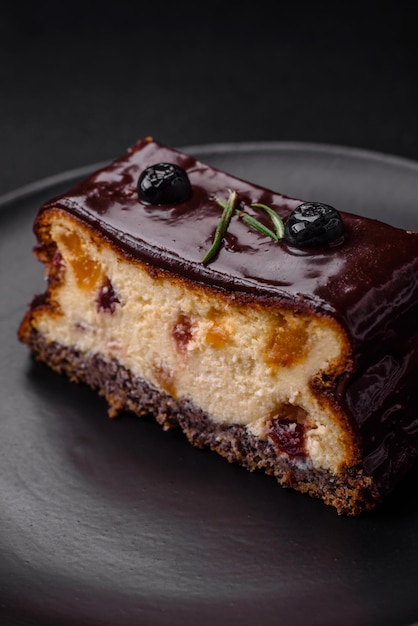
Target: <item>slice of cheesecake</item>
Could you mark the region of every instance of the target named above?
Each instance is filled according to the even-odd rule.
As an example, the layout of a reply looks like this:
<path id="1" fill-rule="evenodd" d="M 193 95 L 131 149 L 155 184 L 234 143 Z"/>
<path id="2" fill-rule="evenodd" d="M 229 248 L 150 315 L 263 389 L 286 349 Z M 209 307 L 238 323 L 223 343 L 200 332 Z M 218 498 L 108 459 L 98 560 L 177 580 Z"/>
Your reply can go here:
<path id="1" fill-rule="evenodd" d="M 153 413 L 164 429 L 179 426 L 193 445 L 214 449 L 228 460 L 275 476 L 279 483 L 322 499 L 343 514 L 354 515 L 376 507 L 417 459 L 418 451 L 418 388 L 416 384 L 418 360 L 418 235 L 366 218 L 344 213 L 316 202 L 302 202 L 236 178 L 147 138 L 136 143 L 124 156 L 40 208 L 34 224 L 37 258 L 46 265 L 47 293 L 35 296 L 17 332 L 35 357 L 72 380 L 89 384 L 108 400 L 110 417 L 129 410 L 139 415 Z"/>

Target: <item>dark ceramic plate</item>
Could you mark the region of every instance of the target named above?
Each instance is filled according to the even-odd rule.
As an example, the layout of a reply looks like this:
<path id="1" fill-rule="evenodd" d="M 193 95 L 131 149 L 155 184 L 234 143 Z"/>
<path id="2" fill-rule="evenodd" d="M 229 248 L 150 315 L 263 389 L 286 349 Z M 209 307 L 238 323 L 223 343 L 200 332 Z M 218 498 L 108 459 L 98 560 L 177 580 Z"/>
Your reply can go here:
<path id="1" fill-rule="evenodd" d="M 195 626 L 257 626 L 408 626 L 418 619 L 418 470 L 411 473 L 379 511 L 357 519 L 339 517 L 334 510 L 311 498 L 280 488 L 271 478 L 230 465 L 214 453 L 193 449 L 178 432 L 165 433 L 150 419 L 140 420 L 127 415 L 115 420 L 108 419 L 104 402 L 88 389 L 71 383 L 31 360 L 25 347 L 16 341 L 16 328 L 33 293 L 44 290 L 41 266 L 32 257 L 32 223 L 38 205 L 93 169 L 84 168 L 19 190 L 0 200 L 1 333 L 0 528 L 0 623 L 5 625 L 80 626 Z M 280 143 L 196 146 L 185 150 L 220 168 L 296 197 L 325 201 L 341 209 L 367 214 L 406 228 L 418 229 L 418 165 L 402 159 L 339 147 Z"/>

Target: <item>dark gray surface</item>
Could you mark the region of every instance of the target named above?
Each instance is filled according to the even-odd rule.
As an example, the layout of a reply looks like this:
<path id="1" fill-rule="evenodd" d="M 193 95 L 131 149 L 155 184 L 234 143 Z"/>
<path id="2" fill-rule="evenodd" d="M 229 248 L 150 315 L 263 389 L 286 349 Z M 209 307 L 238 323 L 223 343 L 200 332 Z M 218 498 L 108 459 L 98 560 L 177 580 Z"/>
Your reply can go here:
<path id="1" fill-rule="evenodd" d="M 9 626 L 194 626 L 254 626 L 407 626 L 418 620 L 418 517 L 417 470 L 412 473 L 378 512 L 354 519 L 339 517 L 333 509 L 309 498 L 280 488 L 273 479 L 228 464 L 215 454 L 194 449 L 176 432 L 163 433 L 153 421 L 126 416 L 109 421 L 104 403 L 85 387 L 73 385 L 29 358 L 26 348 L 16 342 L 16 330 L 31 294 L 43 288 L 41 269 L 32 256 L 32 222 L 37 205 L 69 185 L 67 174 L 64 181 L 28 194 L 26 189 L 1 204 L 0 215 L 1 242 L 0 373 L 2 379 L 0 481 L 0 623 Z M 384 215 L 398 225 L 418 228 L 418 164 L 357 151 L 295 144 L 242 145 L 190 148 L 191 152 L 220 168 L 289 193 L 296 187 L 302 197 L 316 196 L 341 208 L 361 208 L 366 197 L 369 215 Z M 390 189 L 397 189 L 395 209 Z"/>

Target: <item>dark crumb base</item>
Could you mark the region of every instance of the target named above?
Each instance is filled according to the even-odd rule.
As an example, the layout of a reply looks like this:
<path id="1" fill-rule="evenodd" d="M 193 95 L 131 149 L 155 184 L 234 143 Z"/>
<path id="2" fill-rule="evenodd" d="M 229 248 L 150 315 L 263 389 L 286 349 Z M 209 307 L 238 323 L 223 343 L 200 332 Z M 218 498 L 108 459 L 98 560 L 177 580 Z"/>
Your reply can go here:
<path id="1" fill-rule="evenodd" d="M 82 353 L 55 343 L 49 343 L 37 332 L 33 331 L 27 342 L 36 359 L 44 362 L 57 372 L 66 375 L 74 382 L 86 383 L 106 399 L 109 405 L 109 416 L 114 417 L 123 411 L 131 411 L 138 415 L 152 414 L 165 430 L 178 426 L 182 429 L 190 443 L 199 448 L 209 447 L 231 462 L 236 462 L 251 471 L 260 470 L 274 476 L 281 485 L 321 499 L 327 504 L 334 506 L 339 514 L 354 516 L 376 507 L 380 498 L 371 478 L 364 474 L 362 468 L 350 468 L 336 475 L 326 470 L 316 469 L 283 455 L 279 455 L 270 440 L 261 440 L 250 433 L 245 427 L 238 425 L 223 425 L 214 421 L 204 412 L 187 400 L 175 399 L 153 387 L 143 380 L 135 377 L 115 360 L 107 361 L 101 356 Z"/>

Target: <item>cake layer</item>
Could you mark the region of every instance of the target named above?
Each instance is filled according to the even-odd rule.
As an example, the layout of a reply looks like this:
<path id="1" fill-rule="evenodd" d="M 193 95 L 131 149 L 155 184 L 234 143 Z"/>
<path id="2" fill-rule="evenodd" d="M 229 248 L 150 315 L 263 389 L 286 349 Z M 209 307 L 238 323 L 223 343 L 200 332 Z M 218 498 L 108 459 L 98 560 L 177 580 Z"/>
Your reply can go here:
<path id="1" fill-rule="evenodd" d="M 218 423 L 244 425 L 265 440 L 274 419 L 296 416 L 303 429 L 306 452 L 314 465 L 335 471 L 352 462 L 354 455 L 350 426 L 325 397 L 330 378 L 348 367 L 348 350 L 345 336 L 331 319 L 311 314 L 295 313 L 278 306 L 263 306 L 255 302 L 241 302 L 236 297 L 162 273 L 151 272 L 142 262 L 129 260 L 114 247 L 109 248 L 101 234 L 94 233 L 75 218 L 57 208 L 48 218 L 42 240 L 55 242 L 44 251 L 52 256 L 49 260 L 51 289 L 48 302 L 35 309 L 36 327 L 45 340 L 76 348 L 86 354 L 96 353 L 110 361 L 115 360 L 137 378 L 149 381 L 151 385 L 177 398 L 190 401 Z"/>

